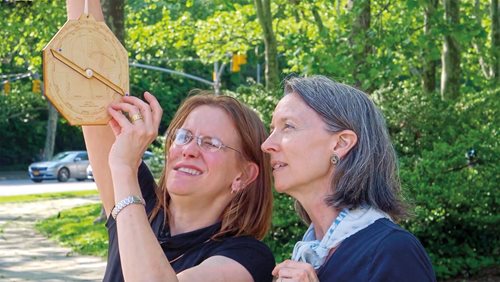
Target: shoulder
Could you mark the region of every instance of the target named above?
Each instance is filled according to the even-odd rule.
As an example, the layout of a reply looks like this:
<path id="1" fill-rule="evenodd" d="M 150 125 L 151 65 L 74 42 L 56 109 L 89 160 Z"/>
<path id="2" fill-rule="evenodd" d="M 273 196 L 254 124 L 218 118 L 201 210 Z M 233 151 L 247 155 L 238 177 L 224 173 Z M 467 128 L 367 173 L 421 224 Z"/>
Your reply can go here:
<path id="1" fill-rule="evenodd" d="M 403 279 L 409 281 L 435 281 L 435 275 L 429 258 L 424 248 L 415 236 L 398 225 L 388 221 L 380 221 L 381 228 L 386 230 L 374 246 L 372 265 L 372 277 L 376 277 L 381 278 L 376 280 L 381 281 L 395 279 Z M 408 274 L 412 273 L 411 278 Z"/>
<path id="2" fill-rule="evenodd" d="M 319 270 L 318 275 L 321 281 L 436 281 L 430 260 L 417 238 L 403 228 L 387 219 L 380 219 L 369 226 L 343 241 L 324 266 Z"/>
<path id="3" fill-rule="evenodd" d="M 417 238 L 411 233 L 406 230 L 400 226 L 388 220 L 383 220 L 385 221 L 380 221 L 381 227 L 386 230 L 383 235 L 378 242 L 376 250 L 378 252 L 382 252 L 395 255 L 399 252 L 404 251 L 422 252 L 425 253 L 425 250 Z"/>
<path id="4" fill-rule="evenodd" d="M 271 273 L 275 265 L 275 259 L 269 247 L 262 242 L 254 238 L 247 236 L 242 236 L 240 237 L 227 237 L 221 240 L 214 242 L 214 246 L 211 252 L 211 256 L 221 256 L 229 258 L 241 264 L 253 277 L 255 281 L 271 281 L 272 278 Z"/>

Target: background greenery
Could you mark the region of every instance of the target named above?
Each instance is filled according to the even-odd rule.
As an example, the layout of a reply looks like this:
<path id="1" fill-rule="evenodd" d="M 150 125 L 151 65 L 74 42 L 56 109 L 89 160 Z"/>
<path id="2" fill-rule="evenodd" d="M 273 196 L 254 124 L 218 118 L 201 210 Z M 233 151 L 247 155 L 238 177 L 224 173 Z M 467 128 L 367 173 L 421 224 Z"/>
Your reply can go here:
<path id="1" fill-rule="evenodd" d="M 238 97 L 256 109 L 268 125 L 274 105 L 281 95 L 280 86 L 267 78 L 263 70 L 269 63 L 268 51 L 274 46 L 280 80 L 291 74 L 323 74 L 342 82 L 355 85 L 368 92 L 383 111 L 399 156 L 401 177 L 406 197 L 413 207 L 414 217 L 401 223 L 421 240 L 430 255 L 439 279 L 471 276 L 486 268 L 500 268 L 499 190 L 499 78 L 498 1 L 474 0 L 450 1 L 459 5 L 459 13 L 449 12 L 450 0 L 357 0 L 317 1 L 305 0 L 236 0 L 188 0 L 184 1 L 126 0 L 125 5 L 125 44 L 131 61 L 183 71 L 210 80 L 215 63 L 227 65 L 222 75 L 222 87 L 226 94 Z M 28 2 L 0 1 L 0 75 L 31 72 L 41 74 L 41 50 L 65 21 L 64 1 L 49 0 Z M 2 92 L 0 98 L 0 166 L 28 165 L 44 146 L 47 122 L 47 102 L 44 97 L 31 91 L 31 78 L 11 82 L 12 88 L 9 94 Z M 192 88 L 207 88 L 202 84 L 180 77 L 131 67 L 131 89 L 136 96 L 146 90 L 155 94 L 165 109 L 161 131 L 165 130 L 178 105 Z M 279 261 L 289 257 L 294 242 L 299 239 L 305 228 L 294 213 L 292 200 L 283 195 L 276 195 L 272 230 L 266 240 Z M 84 148 L 80 130 L 59 119 L 54 151 Z M 451 72 L 445 71 L 443 45 L 459 46 Z M 231 54 L 247 54 L 247 64 L 243 65 L 240 72 L 230 72 Z M 259 2 L 270 17 L 274 40 L 270 37 L 256 8 Z M 441 75 L 455 75 L 456 79 L 450 81 L 452 91 L 440 91 Z M 162 155 L 161 142 L 156 142 L 153 149 L 158 155 Z M 473 148 L 475 156 L 467 158 L 466 153 Z M 65 230 L 49 226 L 59 234 Z"/>

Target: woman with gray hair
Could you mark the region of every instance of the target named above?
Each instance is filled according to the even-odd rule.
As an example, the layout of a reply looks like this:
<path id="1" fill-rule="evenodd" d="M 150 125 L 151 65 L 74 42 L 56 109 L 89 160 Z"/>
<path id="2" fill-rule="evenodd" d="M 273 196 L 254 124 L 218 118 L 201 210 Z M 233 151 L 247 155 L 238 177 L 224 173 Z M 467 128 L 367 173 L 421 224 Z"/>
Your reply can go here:
<path id="1" fill-rule="evenodd" d="M 435 275 L 429 258 L 418 239 L 395 223 L 406 216 L 406 208 L 402 199 L 398 176 L 396 155 L 389 137 L 383 116 L 366 94 L 356 89 L 321 76 L 306 78 L 291 78 L 285 82 L 285 94 L 274 110 L 271 127 L 272 133 L 262 145 L 262 150 L 270 154 L 276 191 L 290 195 L 295 199 L 299 215 L 309 226 L 302 240 L 296 243 L 291 260 L 286 260 L 275 267 L 273 274 L 279 282 L 286 281 L 436 281 Z"/>

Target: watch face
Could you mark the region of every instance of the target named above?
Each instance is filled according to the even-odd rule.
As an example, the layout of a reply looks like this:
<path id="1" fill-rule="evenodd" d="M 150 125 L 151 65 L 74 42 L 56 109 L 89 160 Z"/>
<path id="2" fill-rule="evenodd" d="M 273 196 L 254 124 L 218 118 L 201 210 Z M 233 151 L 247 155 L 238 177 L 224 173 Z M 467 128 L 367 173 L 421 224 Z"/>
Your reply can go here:
<path id="1" fill-rule="evenodd" d="M 98 124 L 106 124 L 110 118 L 107 112 L 107 106 L 114 101 L 119 100 L 122 94 L 128 91 L 128 67 L 127 54 L 125 50 L 104 23 L 96 22 L 91 18 L 83 17 L 76 21 L 68 21 L 44 49 L 44 70 L 45 94 L 62 115 L 73 125 Z M 121 94 L 117 92 L 117 88 L 123 90 Z"/>

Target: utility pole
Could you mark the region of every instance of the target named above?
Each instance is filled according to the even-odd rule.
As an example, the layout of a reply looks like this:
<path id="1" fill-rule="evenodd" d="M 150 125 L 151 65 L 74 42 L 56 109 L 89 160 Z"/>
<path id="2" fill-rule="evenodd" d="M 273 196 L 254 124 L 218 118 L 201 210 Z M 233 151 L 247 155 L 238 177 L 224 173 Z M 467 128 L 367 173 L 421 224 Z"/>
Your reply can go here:
<path id="1" fill-rule="evenodd" d="M 214 79 L 213 85 L 214 91 L 216 96 L 220 95 L 220 89 L 221 85 L 220 78 L 226 64 L 224 62 L 219 68 L 219 64 L 218 62 L 214 62 L 214 66 L 213 81 Z"/>

